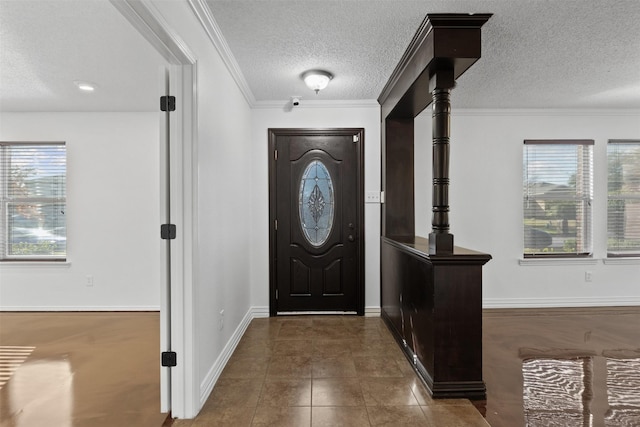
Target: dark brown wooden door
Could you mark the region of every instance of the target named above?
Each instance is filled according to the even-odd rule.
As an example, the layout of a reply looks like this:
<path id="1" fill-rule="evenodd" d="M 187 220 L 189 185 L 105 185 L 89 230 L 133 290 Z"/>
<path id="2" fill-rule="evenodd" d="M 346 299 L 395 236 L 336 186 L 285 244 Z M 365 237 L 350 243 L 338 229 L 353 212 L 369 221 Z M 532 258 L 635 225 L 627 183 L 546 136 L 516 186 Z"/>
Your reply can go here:
<path id="1" fill-rule="evenodd" d="M 272 155 L 270 185 L 271 216 L 273 221 L 271 259 L 272 281 L 272 313 L 299 311 L 348 311 L 364 314 L 363 276 L 363 235 L 362 147 L 363 129 L 306 130 L 302 129 L 273 129 L 269 132 Z"/>

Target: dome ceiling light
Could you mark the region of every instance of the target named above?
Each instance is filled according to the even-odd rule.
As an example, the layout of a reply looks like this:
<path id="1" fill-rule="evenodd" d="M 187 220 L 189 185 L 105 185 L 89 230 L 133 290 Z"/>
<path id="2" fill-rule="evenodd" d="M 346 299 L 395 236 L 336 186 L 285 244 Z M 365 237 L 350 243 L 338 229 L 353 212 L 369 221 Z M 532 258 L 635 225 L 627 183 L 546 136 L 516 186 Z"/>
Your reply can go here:
<path id="1" fill-rule="evenodd" d="M 320 70 L 310 70 L 303 73 L 302 77 L 305 83 L 310 89 L 315 91 L 317 95 L 320 90 L 326 88 L 333 76 L 332 74 L 326 71 Z"/>

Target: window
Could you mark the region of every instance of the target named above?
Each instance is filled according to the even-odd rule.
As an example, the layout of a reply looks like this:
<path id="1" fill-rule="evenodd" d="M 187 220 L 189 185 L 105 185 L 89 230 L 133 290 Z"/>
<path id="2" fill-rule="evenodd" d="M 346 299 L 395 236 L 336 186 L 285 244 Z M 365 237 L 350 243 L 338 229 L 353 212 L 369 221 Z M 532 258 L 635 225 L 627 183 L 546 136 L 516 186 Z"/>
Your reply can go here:
<path id="1" fill-rule="evenodd" d="M 609 257 L 622 256 L 640 256 L 640 140 L 610 140 L 607 147 L 608 167 L 608 253 Z"/>
<path id="2" fill-rule="evenodd" d="M 46 143 L 0 142 L 0 260 L 64 260 L 66 256 L 66 148 L 64 143 Z"/>
<path id="3" fill-rule="evenodd" d="M 324 164 L 319 160 L 313 160 L 306 168 L 301 179 L 299 195 L 299 211 L 300 221 L 306 240 L 314 247 L 321 247 L 327 240 L 333 227 L 334 209 L 334 192 L 332 179 L 328 170 Z"/>
<path id="4" fill-rule="evenodd" d="M 525 140 L 523 160 L 524 208 L 524 257 L 549 257 L 590 256 L 592 252 L 591 207 L 593 194 L 592 171 L 593 165 L 593 140 Z"/>

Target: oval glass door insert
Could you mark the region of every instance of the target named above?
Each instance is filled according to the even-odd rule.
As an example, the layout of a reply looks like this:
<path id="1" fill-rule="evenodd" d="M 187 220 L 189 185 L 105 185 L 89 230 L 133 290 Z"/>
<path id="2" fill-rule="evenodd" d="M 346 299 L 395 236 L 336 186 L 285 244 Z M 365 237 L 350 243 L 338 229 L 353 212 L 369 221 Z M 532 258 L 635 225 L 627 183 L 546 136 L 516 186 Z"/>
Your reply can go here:
<path id="1" fill-rule="evenodd" d="M 299 196 L 299 213 L 300 221 L 304 236 L 313 247 L 320 247 L 325 243 L 329 236 L 333 225 L 334 211 L 334 192 L 332 179 L 328 170 L 321 160 L 313 160 L 307 165 L 301 178 Z"/>

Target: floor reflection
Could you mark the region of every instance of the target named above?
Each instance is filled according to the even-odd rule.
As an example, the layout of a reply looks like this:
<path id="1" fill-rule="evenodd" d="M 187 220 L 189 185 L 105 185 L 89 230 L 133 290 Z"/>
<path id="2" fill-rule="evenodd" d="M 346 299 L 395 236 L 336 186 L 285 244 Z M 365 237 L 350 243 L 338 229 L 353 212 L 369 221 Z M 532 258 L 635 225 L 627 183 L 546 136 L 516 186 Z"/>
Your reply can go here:
<path id="1" fill-rule="evenodd" d="M 607 427 L 637 427 L 640 423 L 640 358 L 624 359 L 609 357 L 606 360 L 608 373 L 607 382 L 609 409 L 605 415 L 605 423 Z"/>
<path id="2" fill-rule="evenodd" d="M 11 352 L 0 353 L 0 367 L 5 362 L 9 377 L 0 391 L 0 427 L 157 427 L 162 425 L 167 415 L 160 412 L 159 326 L 159 312 L 123 313 L 80 312 L 76 313 L 54 313 L 0 312 L 0 344 L 13 348 Z M 23 351 L 15 351 L 20 346 L 32 346 Z"/>
<path id="3" fill-rule="evenodd" d="M 11 426 L 20 427 L 30 427 L 44 425 L 63 427 L 71 427 L 73 407 L 72 401 L 73 391 L 73 374 L 69 362 L 65 360 L 44 360 L 40 359 L 33 362 L 26 361 L 15 373 L 11 381 L 7 383 L 8 399 L 8 411 L 11 415 Z"/>
<path id="4" fill-rule="evenodd" d="M 1 390 L 21 364 L 25 361 L 35 348 L 32 346 L 6 346 L 0 345 L 0 390 Z"/>
<path id="5" fill-rule="evenodd" d="M 537 358 L 524 360 L 522 364 L 524 413 L 525 425 L 533 427 L 570 426 L 591 426 L 591 416 L 590 405 L 592 397 L 592 359 L 588 357 L 573 359 L 541 359 Z"/>
<path id="6" fill-rule="evenodd" d="M 485 310 L 484 315 L 484 378 L 487 386 L 486 419 L 494 427 L 640 427 L 640 421 L 640 307 L 616 308 Z"/>

